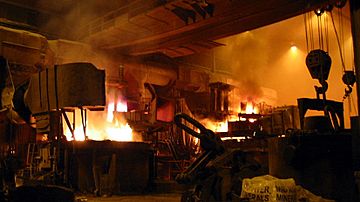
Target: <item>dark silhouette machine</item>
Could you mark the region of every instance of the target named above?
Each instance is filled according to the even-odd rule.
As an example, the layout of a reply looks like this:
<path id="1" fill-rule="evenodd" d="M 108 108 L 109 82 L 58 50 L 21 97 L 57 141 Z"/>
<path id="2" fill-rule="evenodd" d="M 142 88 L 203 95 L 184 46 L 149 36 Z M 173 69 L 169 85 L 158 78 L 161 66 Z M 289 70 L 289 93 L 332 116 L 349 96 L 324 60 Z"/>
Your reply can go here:
<path id="1" fill-rule="evenodd" d="M 195 185 L 194 188 L 184 193 L 183 194 L 181 201 L 191 202 L 194 201 L 240 201 L 241 185 L 241 180 L 247 177 L 253 177 L 260 174 L 266 174 L 261 172 L 261 166 L 253 159 L 249 159 L 245 152 L 235 148 L 225 148 L 224 143 L 217 134 L 206 128 L 197 121 L 185 114 L 177 114 L 174 119 L 175 124 L 184 131 L 193 136 L 200 139 L 200 145 L 203 150 L 203 152 L 186 170 L 176 176 L 176 181 L 181 184 Z"/>
<path id="2" fill-rule="evenodd" d="M 306 59 L 306 64 L 311 75 L 315 79 L 319 80 L 321 87 L 315 86 L 317 97 L 316 99 L 306 98 L 298 98 L 298 104 L 301 130 L 297 130 L 289 131 L 288 137 L 282 138 L 274 138 L 269 141 L 269 170 L 271 174 L 277 177 L 284 178 L 292 177 L 302 186 L 323 197 L 340 201 L 357 201 L 355 192 L 355 188 L 353 174 L 352 143 L 351 130 L 344 129 L 343 103 L 326 99 L 326 95 L 327 85 L 326 81 L 330 72 L 331 60 L 328 54 L 322 50 L 313 50 L 308 55 Z M 314 110 L 323 112 L 323 116 L 305 116 L 309 110 Z M 344 84 L 351 85 L 351 81 Z"/>
<path id="3" fill-rule="evenodd" d="M 330 72 L 331 62 L 331 58 L 325 51 L 318 49 L 310 52 L 306 59 L 306 64 L 313 79 L 318 79 L 321 86 L 314 86 L 318 98 L 298 98 L 298 104 L 301 130 L 291 130 L 286 138 L 273 138 L 269 140 L 269 170 L 270 174 L 280 178 L 294 178 L 296 182 L 305 188 L 320 196 L 338 201 L 356 201 L 354 191 L 355 189 L 353 176 L 352 155 L 351 131 L 344 129 L 343 103 L 326 99 L 327 83 L 326 81 Z M 323 115 L 305 116 L 311 110 L 323 112 Z"/>

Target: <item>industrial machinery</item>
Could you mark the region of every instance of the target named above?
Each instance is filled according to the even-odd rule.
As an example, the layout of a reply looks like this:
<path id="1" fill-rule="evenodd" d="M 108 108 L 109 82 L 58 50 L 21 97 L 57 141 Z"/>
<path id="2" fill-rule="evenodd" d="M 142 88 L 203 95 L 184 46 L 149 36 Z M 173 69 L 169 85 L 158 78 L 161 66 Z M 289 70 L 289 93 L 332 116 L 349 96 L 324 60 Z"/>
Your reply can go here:
<path id="1" fill-rule="evenodd" d="M 132 108 L 129 112 L 105 108 L 107 113 L 116 119 L 125 119 L 133 129 L 140 131 L 141 142 L 128 139 L 124 140 L 103 138 L 95 139 L 90 136 L 95 134 L 91 129 L 91 117 L 94 112 L 97 117 L 111 100 L 114 108 L 122 107 L 117 97 L 115 101 L 110 99 L 113 92 L 121 92 L 112 86 L 105 88 L 109 81 L 105 79 L 105 70 L 99 70 L 93 65 L 89 63 L 71 63 L 45 68 L 41 68 L 21 85 L 11 85 L 11 77 L 9 63 L 4 57 L 0 61 L 1 78 L 1 122 L 1 137 L 0 147 L 2 152 L 0 156 L 1 163 L 0 170 L 7 173 L 0 175 L 1 181 L 5 181 L 6 187 L 1 188 L 7 196 L 15 191 L 25 196 L 31 189 L 41 196 L 43 192 L 32 185 L 59 185 L 77 191 L 100 195 L 120 194 L 126 192 L 134 192 L 141 193 L 149 189 L 149 185 L 153 185 L 155 178 L 163 180 L 172 180 L 175 172 L 182 171 L 189 161 L 193 144 L 190 138 L 185 138 L 186 146 L 182 141 L 182 134 L 178 135 L 173 129 L 172 120 L 176 104 L 186 109 L 185 104 L 175 99 L 169 99 L 169 89 L 173 84 L 164 87 L 147 83 L 143 85 L 151 92 L 151 100 L 135 104 L 142 106 Z M 98 121 L 94 123 L 107 132 L 114 132 L 117 137 L 122 136 L 122 130 L 116 127 L 115 120 L 108 131 Z M 10 129 L 2 127 L 12 126 L 4 121 L 12 121 L 15 126 Z M 19 189 L 20 184 L 25 185 L 26 189 Z M 17 128 L 24 129 L 19 131 L 12 130 Z M 127 156 L 128 151 L 134 155 Z M 80 120 L 80 126 L 75 122 Z"/>
<path id="2" fill-rule="evenodd" d="M 224 147 L 225 143 L 220 138 L 223 134 L 216 134 L 186 114 L 176 114 L 174 121 L 176 125 L 187 133 L 200 139 L 200 144 L 203 152 L 187 169 L 176 177 L 178 183 L 195 185 L 193 189 L 183 194 L 182 201 L 238 201 L 247 200 L 240 198 L 242 179 L 269 173 L 269 174 L 278 178 L 293 178 L 297 184 L 317 195 L 338 201 L 358 201 L 355 184 L 353 168 L 351 130 L 344 129 L 344 120 L 343 103 L 327 99 L 326 94 L 328 87 L 327 80 L 330 72 L 331 58 L 325 51 L 319 49 L 310 51 L 306 59 L 306 64 L 313 79 L 317 79 L 321 86 L 315 86 L 316 98 L 299 98 L 297 109 L 291 109 L 291 121 L 281 121 L 281 130 L 273 130 L 274 126 L 265 132 L 271 133 L 264 136 L 266 143 L 266 150 L 268 157 L 268 165 L 261 164 L 259 161 L 249 158 L 249 154 L 243 147 L 249 142 L 255 142 L 255 136 L 243 140 L 235 147 Z M 244 130 L 246 123 L 238 122 L 229 122 L 229 130 L 226 135 L 237 134 L 245 131 L 248 135 L 249 131 Z M 246 114 L 247 118 L 254 118 L 260 120 L 257 124 L 252 125 L 251 131 L 256 132 L 256 126 L 267 129 L 267 117 L 256 114 Z M 350 93 L 355 78 L 352 73 L 345 73 L 343 81 L 349 87 L 346 93 Z M 322 115 L 308 116 L 310 110 L 320 111 Z M 284 119 L 283 109 L 272 113 L 281 112 L 282 119 Z M 261 166 L 266 167 L 270 170 L 262 170 Z M 253 145 L 258 148 L 263 145 Z"/>
<path id="3" fill-rule="evenodd" d="M 200 145 L 204 152 L 183 172 L 177 175 L 176 180 L 179 184 L 190 184 L 194 185 L 194 188 L 184 193 L 181 200 L 185 202 L 200 201 L 247 201 L 247 199 L 240 199 L 242 179 L 261 175 L 266 173 L 261 167 L 259 163 L 245 152 L 240 149 L 233 149 L 225 148 L 223 141 L 212 131 L 206 128 L 197 121 L 185 114 L 177 114 L 174 119 L 175 124 L 180 128 L 189 134 L 200 139 Z"/>
<path id="4" fill-rule="evenodd" d="M 301 130 L 289 130 L 285 137 L 277 137 L 269 139 L 269 173 L 280 178 L 294 178 L 296 182 L 305 188 L 320 196 L 338 201 L 357 201 L 355 192 L 355 188 L 352 153 L 351 131 L 344 129 L 343 103 L 326 99 L 327 84 L 326 81 L 330 72 L 331 58 L 325 51 L 318 49 L 310 52 L 306 59 L 306 64 L 311 75 L 315 79 L 319 80 L 321 87 L 315 86 L 317 98 L 299 98 L 298 103 L 300 126 Z M 311 110 L 321 111 L 324 115 L 310 116 L 305 116 Z"/>
<path id="5" fill-rule="evenodd" d="M 63 133 L 62 116 L 67 120 L 67 116 L 66 112 L 72 111 L 76 108 L 80 108 L 83 113 L 81 118 L 84 124 L 83 130 L 86 130 L 86 110 L 99 110 L 104 109 L 105 103 L 105 74 L 104 70 L 99 70 L 93 65 L 89 63 L 68 63 L 70 64 L 58 65 L 40 71 L 15 89 L 13 85 L 8 86 L 4 85 L 0 90 L 2 92 L 1 101 L 2 114 L 5 120 L 18 124 L 22 122 L 29 123 L 21 127 L 25 128 L 32 124 L 32 128 L 27 128 L 22 132 L 13 131 L 15 127 L 5 128 L 1 133 L 3 141 L 1 145 L 2 152 L 0 156 L 1 162 L 1 172 L 0 176 L 1 180 L 1 185 L 6 185 L 0 189 L 5 194 L 13 201 L 22 201 L 24 197 L 30 197 L 30 193 L 39 193 L 32 197 L 40 197 L 38 201 L 49 200 L 56 196 L 61 200 L 63 195 L 68 199 L 74 197 L 73 192 L 65 188 L 56 186 L 48 187 L 48 185 L 56 185 L 69 186 L 69 157 L 67 152 L 68 148 L 67 141 Z M 0 66 L 2 72 L 9 72 L 8 63 L 5 58 L 1 58 L 1 62 L 2 66 Z M 19 183 L 20 180 L 24 186 L 15 189 L 15 183 Z M 46 195 L 45 190 L 54 194 L 51 197 Z M 37 187 L 41 184 L 47 186 L 42 188 Z M 16 174 L 17 182 L 15 182 L 15 176 Z M 70 123 L 66 121 L 70 127 Z M 6 83 L 4 78 L 3 83 Z"/>

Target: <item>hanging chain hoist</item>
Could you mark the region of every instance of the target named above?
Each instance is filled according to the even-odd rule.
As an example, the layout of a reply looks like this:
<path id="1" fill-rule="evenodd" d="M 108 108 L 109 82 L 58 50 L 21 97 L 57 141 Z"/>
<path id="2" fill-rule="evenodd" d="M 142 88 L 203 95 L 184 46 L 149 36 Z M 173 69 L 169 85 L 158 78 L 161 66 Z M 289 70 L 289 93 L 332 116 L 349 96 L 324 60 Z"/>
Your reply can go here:
<path id="1" fill-rule="evenodd" d="M 314 15 L 310 12 L 304 14 L 304 19 L 306 39 L 307 51 L 306 64 L 310 72 L 313 79 L 317 79 L 322 86 L 315 86 L 318 100 L 322 94 L 324 100 L 326 100 L 326 93 L 328 85 L 326 81 L 329 74 L 331 63 L 331 59 L 329 55 L 329 16 L 335 35 L 340 57 L 343 75 L 342 80 L 346 86 L 343 101 L 348 97 L 350 110 L 351 112 L 351 98 L 352 88 L 356 81 L 356 75 L 355 77 L 354 67 L 350 70 L 347 69 L 345 65 L 345 47 L 343 17 L 343 9 L 346 3 L 346 0 L 339 0 L 332 4 L 326 5 L 314 10 L 316 20 L 313 19 Z M 335 23 L 333 14 L 335 9 L 337 10 L 336 14 L 338 17 L 338 29 Z"/>

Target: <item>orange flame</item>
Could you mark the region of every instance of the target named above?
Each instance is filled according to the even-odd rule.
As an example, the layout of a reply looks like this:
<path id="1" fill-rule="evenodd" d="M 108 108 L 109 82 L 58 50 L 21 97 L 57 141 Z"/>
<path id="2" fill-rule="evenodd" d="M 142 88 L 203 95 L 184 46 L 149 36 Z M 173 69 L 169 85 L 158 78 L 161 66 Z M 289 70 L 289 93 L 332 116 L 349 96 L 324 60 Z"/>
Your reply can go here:
<path id="1" fill-rule="evenodd" d="M 121 112 L 127 112 L 127 106 L 126 101 L 118 100 L 115 106 L 115 102 L 110 102 L 107 106 L 107 110 L 100 112 L 88 112 L 88 116 L 86 124 L 86 135 L 88 139 L 101 141 L 102 140 L 125 141 L 135 141 L 133 131 L 129 125 L 126 121 L 122 120 L 121 121 L 114 117 L 114 111 Z M 76 141 L 85 141 L 85 135 L 81 120 L 80 112 L 77 108 L 75 116 L 76 118 L 74 136 Z M 69 128 L 64 124 L 64 134 L 68 141 L 74 140 L 71 132 Z M 70 120 L 71 123 L 74 120 Z"/>
<path id="2" fill-rule="evenodd" d="M 116 123 L 114 127 L 108 127 L 107 126 L 106 131 L 110 140 L 119 141 L 134 141 L 133 139 L 132 130 L 128 123 L 122 124 L 124 123 L 119 123 L 117 120 Z M 119 135 L 120 134 L 122 135 Z"/>
<path id="3" fill-rule="evenodd" d="M 227 117 L 225 121 L 215 121 L 207 119 L 204 119 L 200 121 L 205 127 L 215 132 L 228 132 L 228 122 L 231 121 L 246 121 L 248 120 L 246 118 L 240 117 L 240 120 L 239 117 L 236 115 L 231 115 Z M 238 113 L 249 114 L 258 114 L 259 112 L 259 110 L 257 106 L 252 102 L 246 102 L 246 106 L 245 109 L 242 110 L 241 108 L 241 104 L 239 104 Z M 248 119 L 249 122 L 253 123 L 257 120 L 255 119 L 252 118 Z"/>
<path id="4" fill-rule="evenodd" d="M 200 120 L 200 124 L 201 123 L 207 128 L 215 132 L 228 132 L 228 122 L 231 121 L 237 121 L 238 119 L 238 117 L 234 115 L 232 116 L 228 116 L 226 120 L 224 121 L 215 121 L 208 119 L 206 119 Z"/>
<path id="5" fill-rule="evenodd" d="M 127 106 L 127 102 L 120 99 L 117 101 L 116 110 L 118 112 L 127 112 L 128 110 Z"/>
<path id="6" fill-rule="evenodd" d="M 239 113 L 250 114 L 258 114 L 259 112 L 259 110 L 257 106 L 254 106 L 256 105 L 252 102 L 246 102 L 246 105 L 245 110 L 241 109 L 241 106 L 239 112 Z"/>
<path id="7" fill-rule="evenodd" d="M 206 128 L 211 130 L 215 132 L 227 132 L 228 130 L 228 122 L 227 120 L 225 121 L 220 122 L 216 121 L 212 121 L 208 119 L 205 119 L 200 121 Z"/>

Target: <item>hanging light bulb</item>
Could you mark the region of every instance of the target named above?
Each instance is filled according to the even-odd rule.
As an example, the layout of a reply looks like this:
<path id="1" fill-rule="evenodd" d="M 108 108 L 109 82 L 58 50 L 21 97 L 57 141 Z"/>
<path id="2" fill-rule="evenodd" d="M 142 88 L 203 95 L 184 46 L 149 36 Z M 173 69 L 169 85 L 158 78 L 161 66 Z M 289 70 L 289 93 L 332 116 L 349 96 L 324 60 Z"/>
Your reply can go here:
<path id="1" fill-rule="evenodd" d="M 291 45 L 290 50 L 295 53 L 298 49 L 296 45 L 292 44 L 294 45 Z"/>
<path id="2" fill-rule="evenodd" d="M 314 10 L 314 11 L 317 16 L 321 16 L 324 12 L 324 8 L 318 8 Z"/>

